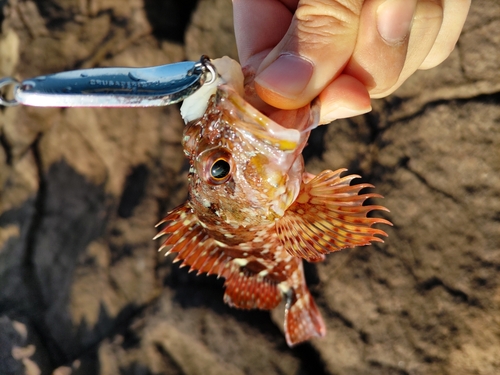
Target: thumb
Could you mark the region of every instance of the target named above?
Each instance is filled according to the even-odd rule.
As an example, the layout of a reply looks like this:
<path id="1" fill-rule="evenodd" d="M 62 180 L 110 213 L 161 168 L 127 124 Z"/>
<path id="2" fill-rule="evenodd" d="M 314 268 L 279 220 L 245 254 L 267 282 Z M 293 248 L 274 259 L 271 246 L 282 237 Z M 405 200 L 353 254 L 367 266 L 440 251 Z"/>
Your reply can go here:
<path id="1" fill-rule="evenodd" d="M 284 37 L 262 62 L 257 71 L 255 82 L 256 91 L 262 99 L 272 106 L 283 109 L 297 109 L 309 103 L 334 79 L 339 75 L 348 62 L 353 52 L 356 42 L 359 21 L 363 0 L 348 1 L 344 0 L 300 0 L 295 11 L 292 21 Z"/>

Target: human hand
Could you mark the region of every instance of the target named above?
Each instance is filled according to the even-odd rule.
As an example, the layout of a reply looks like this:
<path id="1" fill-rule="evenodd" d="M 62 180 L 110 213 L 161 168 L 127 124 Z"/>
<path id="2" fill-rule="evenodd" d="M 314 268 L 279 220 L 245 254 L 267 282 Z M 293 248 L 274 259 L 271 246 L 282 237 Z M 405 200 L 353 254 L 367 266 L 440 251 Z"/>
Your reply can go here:
<path id="1" fill-rule="evenodd" d="M 321 105 L 320 124 L 328 123 L 336 119 L 358 115 L 371 110 L 370 98 L 382 98 L 392 93 L 410 76 L 417 70 L 435 67 L 448 57 L 457 42 L 470 6 L 470 0 L 233 0 L 235 31 L 241 66 L 252 66 L 256 71 L 255 88 L 261 99 L 272 106 L 283 109 L 298 109 L 318 97 Z"/>

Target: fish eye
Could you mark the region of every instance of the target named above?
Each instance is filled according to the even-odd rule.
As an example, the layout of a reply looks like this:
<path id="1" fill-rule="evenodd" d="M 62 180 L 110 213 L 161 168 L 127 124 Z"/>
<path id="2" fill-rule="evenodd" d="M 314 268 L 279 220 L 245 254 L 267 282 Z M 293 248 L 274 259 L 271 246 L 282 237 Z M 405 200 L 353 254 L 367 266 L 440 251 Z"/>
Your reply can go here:
<path id="1" fill-rule="evenodd" d="M 220 185 L 226 182 L 231 178 L 233 169 L 234 167 L 231 154 L 224 148 L 219 148 L 217 149 L 208 151 L 206 154 L 202 154 L 200 158 L 201 166 L 200 164 L 201 169 L 199 169 L 203 174 L 205 181 L 213 185 Z"/>
<path id="2" fill-rule="evenodd" d="M 218 181 L 222 180 L 229 175 L 231 168 L 231 167 L 228 161 L 223 158 L 218 158 L 212 165 L 210 170 L 210 174 L 212 178 Z"/>

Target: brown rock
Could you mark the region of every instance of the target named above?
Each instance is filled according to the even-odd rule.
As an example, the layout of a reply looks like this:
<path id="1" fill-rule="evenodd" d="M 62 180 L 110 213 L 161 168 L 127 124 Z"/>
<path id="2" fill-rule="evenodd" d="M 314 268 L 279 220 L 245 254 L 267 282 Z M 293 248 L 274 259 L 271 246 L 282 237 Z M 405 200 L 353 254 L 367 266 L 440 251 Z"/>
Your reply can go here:
<path id="1" fill-rule="evenodd" d="M 282 310 L 274 313 L 232 310 L 222 302 L 222 282 L 211 277 L 194 276 L 157 253 L 154 226 L 164 213 L 186 199 L 186 168 L 181 146 L 182 124 L 177 107 L 136 109 L 52 109 L 20 107 L 0 109 L 0 317 L 0 374 L 21 374 L 38 369 L 44 374 L 236 374 L 471 374 L 492 375 L 500 373 L 500 287 L 497 276 L 500 265 L 500 167 L 499 94 L 500 90 L 498 25 L 500 19 L 497 2 L 476 0 L 456 49 L 441 67 L 416 73 L 392 97 L 374 102 L 374 112 L 360 118 L 339 121 L 315 131 L 306 152 L 309 172 L 346 167 L 377 187 L 390 211 L 386 216 L 394 223 L 384 244 L 330 254 L 324 263 L 305 266 L 310 285 L 328 327 L 327 336 L 289 350 L 281 333 Z M 69 69 L 99 66 L 146 66 L 199 58 L 199 54 L 236 56 L 230 1 L 208 0 L 182 2 L 57 0 L 49 2 L 1 2 L 0 72 L 22 78 Z"/>

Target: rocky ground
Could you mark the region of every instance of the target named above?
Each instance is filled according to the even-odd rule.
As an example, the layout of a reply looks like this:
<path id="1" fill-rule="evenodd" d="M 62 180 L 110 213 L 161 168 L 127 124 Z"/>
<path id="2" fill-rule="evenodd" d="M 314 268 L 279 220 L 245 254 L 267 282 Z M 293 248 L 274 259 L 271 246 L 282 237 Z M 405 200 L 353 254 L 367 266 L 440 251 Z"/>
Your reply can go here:
<path id="1" fill-rule="evenodd" d="M 309 172 L 345 167 L 377 186 L 391 212 L 384 215 L 394 223 L 385 244 L 333 253 L 321 264 L 307 265 L 308 282 L 327 324 L 328 336 L 288 349 L 282 333 L 282 309 L 272 313 L 231 309 L 222 303 L 222 280 L 189 274 L 158 252 L 154 225 L 171 208 L 186 199 L 186 165 L 180 144 L 183 126 L 176 106 L 147 109 L 58 109 L 18 107 L 0 109 L 0 374 L 108 375 L 211 374 L 400 374 L 494 375 L 500 373 L 500 39 L 500 4 L 494 0 L 475 0 L 457 49 L 441 67 L 416 74 L 393 97 L 373 102 L 374 110 L 366 116 L 336 122 L 317 131 L 311 139 L 312 147 L 306 151 Z M 11 75 L 21 78 L 77 68 L 101 66 L 147 66 L 199 58 L 200 54 L 235 56 L 230 0 L 126 0 L 54 0 L 42 1 L 0 0 L 0 77 Z"/>

